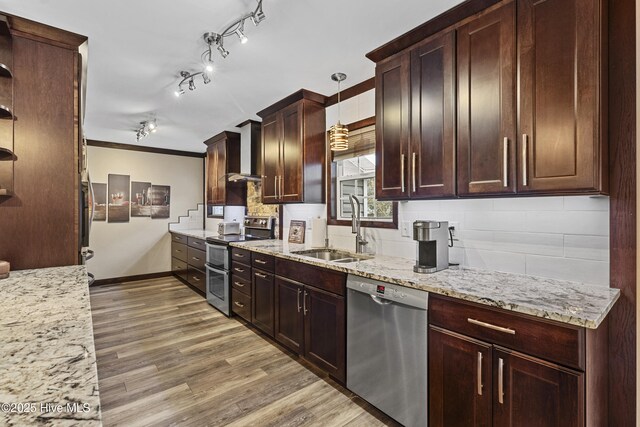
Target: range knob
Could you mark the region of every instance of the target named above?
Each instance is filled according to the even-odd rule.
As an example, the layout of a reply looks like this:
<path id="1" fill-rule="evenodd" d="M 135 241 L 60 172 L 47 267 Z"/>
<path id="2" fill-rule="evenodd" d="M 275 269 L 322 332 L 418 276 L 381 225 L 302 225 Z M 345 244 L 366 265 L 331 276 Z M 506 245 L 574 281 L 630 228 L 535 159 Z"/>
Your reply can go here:
<path id="1" fill-rule="evenodd" d="M 267 223 L 267 221 L 263 219 L 264 220 L 260 220 L 260 224 L 262 225 L 266 225 Z"/>

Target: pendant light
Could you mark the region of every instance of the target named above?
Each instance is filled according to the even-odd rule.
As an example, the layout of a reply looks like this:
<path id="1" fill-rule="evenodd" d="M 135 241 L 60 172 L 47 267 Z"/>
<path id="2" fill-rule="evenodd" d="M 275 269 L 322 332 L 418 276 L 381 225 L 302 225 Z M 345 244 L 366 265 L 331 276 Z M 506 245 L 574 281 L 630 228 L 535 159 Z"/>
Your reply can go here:
<path id="1" fill-rule="evenodd" d="M 340 83 L 346 79 L 346 74 L 342 73 L 334 73 L 330 78 L 338 83 L 338 122 L 330 128 L 329 135 L 330 147 L 331 151 L 344 151 L 348 149 L 348 128 L 340 123 Z"/>

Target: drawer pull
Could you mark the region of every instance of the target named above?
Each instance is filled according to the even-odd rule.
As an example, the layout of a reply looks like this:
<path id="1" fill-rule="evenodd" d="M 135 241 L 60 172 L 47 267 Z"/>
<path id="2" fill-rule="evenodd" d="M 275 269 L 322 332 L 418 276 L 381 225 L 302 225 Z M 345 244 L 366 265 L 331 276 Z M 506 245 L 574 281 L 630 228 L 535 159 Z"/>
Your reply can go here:
<path id="1" fill-rule="evenodd" d="M 472 324 L 480 326 L 501 332 L 513 335 L 517 334 L 516 333 L 516 331 L 512 329 L 504 327 L 498 326 L 488 323 L 480 321 L 470 318 L 468 318 L 467 321 Z"/>
<path id="2" fill-rule="evenodd" d="M 240 268 L 236 268 L 238 267 L 234 268 L 234 270 L 240 273 L 242 273 L 246 270 Z"/>
<path id="3" fill-rule="evenodd" d="M 481 396 L 482 396 L 482 391 L 483 387 L 482 380 L 482 352 L 478 351 L 477 364 L 477 394 Z"/>
<path id="4" fill-rule="evenodd" d="M 259 259 L 256 259 L 255 262 L 261 264 L 267 264 L 267 262 Z"/>
<path id="5" fill-rule="evenodd" d="M 239 307 L 242 308 L 246 307 L 245 306 L 245 304 L 240 303 L 236 301 L 235 300 L 234 304 Z"/>
<path id="6" fill-rule="evenodd" d="M 500 404 L 504 404 L 504 360 L 501 358 L 499 358 L 498 363 L 498 400 Z"/>
<path id="7" fill-rule="evenodd" d="M 177 236 L 174 236 L 174 240 L 182 240 L 182 238 Z"/>
<path id="8" fill-rule="evenodd" d="M 246 285 L 244 284 L 236 281 L 236 282 L 233 283 L 238 287 L 243 287 Z"/>
<path id="9" fill-rule="evenodd" d="M 193 260 L 200 261 L 200 258 L 196 257 L 192 257 Z"/>
<path id="10" fill-rule="evenodd" d="M 197 277 L 195 276 L 194 276 L 192 276 L 192 279 L 198 282 L 201 280 Z"/>
<path id="11" fill-rule="evenodd" d="M 244 258 L 244 256 L 246 255 L 237 253 L 235 254 L 234 255 L 234 256 L 242 258 Z"/>
<path id="12" fill-rule="evenodd" d="M 267 275 L 260 273 L 256 272 L 255 275 L 259 277 L 265 279 L 263 278 L 267 278 Z"/>
<path id="13" fill-rule="evenodd" d="M 175 252 L 181 252 L 183 251 L 179 249 L 175 249 Z"/>

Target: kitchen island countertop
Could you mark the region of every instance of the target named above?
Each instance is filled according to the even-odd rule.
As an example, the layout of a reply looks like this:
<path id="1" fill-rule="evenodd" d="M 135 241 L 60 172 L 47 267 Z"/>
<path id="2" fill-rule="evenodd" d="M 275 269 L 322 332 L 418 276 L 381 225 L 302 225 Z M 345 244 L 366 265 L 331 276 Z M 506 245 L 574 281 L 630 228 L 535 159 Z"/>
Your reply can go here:
<path id="1" fill-rule="evenodd" d="M 0 425 L 14 426 L 33 425 L 68 426 L 80 424 L 84 426 L 102 426 L 95 351 L 87 274 L 85 266 L 70 266 L 18 271 L 11 272 L 9 278 L 0 280 L 2 295 L 0 302 L 0 406 Z"/>
<path id="2" fill-rule="evenodd" d="M 429 274 L 421 274 L 413 272 L 415 261 L 403 258 L 376 255 L 370 259 L 347 263 L 339 263 L 321 260 L 294 253 L 306 249 L 304 245 L 293 244 L 278 240 L 256 241 L 231 243 L 232 246 L 306 263 L 368 278 L 396 284 L 529 315 L 593 329 L 600 325 L 620 295 L 620 290 L 603 286 L 588 285 L 583 283 L 502 272 L 456 267 Z"/>

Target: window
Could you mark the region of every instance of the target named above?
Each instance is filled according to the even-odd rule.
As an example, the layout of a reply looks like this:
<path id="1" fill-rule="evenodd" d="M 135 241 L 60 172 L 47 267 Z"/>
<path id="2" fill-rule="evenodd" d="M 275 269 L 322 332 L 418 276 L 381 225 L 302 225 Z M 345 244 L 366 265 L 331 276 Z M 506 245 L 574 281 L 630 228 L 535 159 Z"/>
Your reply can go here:
<path id="1" fill-rule="evenodd" d="M 207 217 L 210 218 L 223 218 L 224 216 L 224 206 L 219 206 L 207 205 Z"/>
<path id="2" fill-rule="evenodd" d="M 375 128 L 372 118 L 363 121 L 348 125 L 350 131 L 349 140 L 349 149 L 342 152 L 328 152 L 331 160 L 329 174 L 329 191 L 328 204 L 329 224 L 338 225 L 347 225 L 351 222 L 352 209 L 349 196 L 355 195 L 361 203 L 361 218 L 363 226 L 372 227 L 397 228 L 397 203 L 387 201 L 378 201 L 375 197 Z"/>

